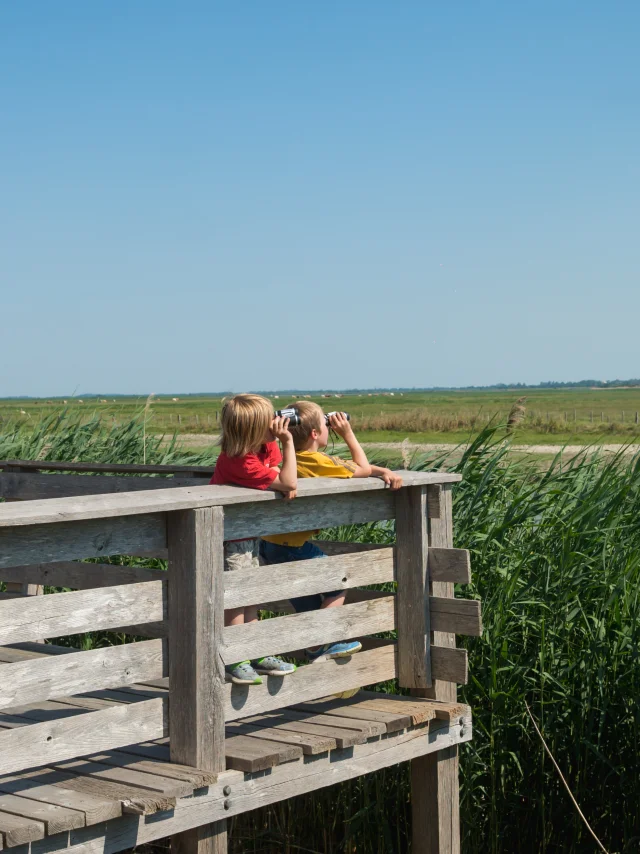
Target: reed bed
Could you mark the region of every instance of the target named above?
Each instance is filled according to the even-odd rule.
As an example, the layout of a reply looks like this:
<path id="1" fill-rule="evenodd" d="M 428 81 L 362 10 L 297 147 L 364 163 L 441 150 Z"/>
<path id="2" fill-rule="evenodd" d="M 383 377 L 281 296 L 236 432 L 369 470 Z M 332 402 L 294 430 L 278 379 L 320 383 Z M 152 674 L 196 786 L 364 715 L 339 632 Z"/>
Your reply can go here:
<path id="1" fill-rule="evenodd" d="M 640 457 L 581 454 L 562 464 L 559 456 L 543 471 L 533 462 L 509 457 L 503 428 L 485 428 L 453 463 L 465 480 L 455 488 L 455 545 L 472 551 L 473 585 L 459 589 L 458 595 L 483 598 L 483 637 L 469 640 L 470 682 L 458 695 L 473 707 L 475 738 L 461 750 L 461 810 L 464 851 L 468 854 L 518 852 L 576 854 L 597 848 L 579 819 L 526 714 L 526 700 L 584 813 L 609 852 L 636 852 L 640 844 L 640 815 L 638 810 L 640 711 Z M 353 852 L 375 854 L 409 851 L 410 818 L 407 768 L 399 766 L 239 817 L 231 823 L 231 852 Z M 94 426 L 91 436 L 56 435 L 75 431 L 70 421 L 42 426 L 33 438 L 0 435 L 0 456 L 76 459 L 83 458 L 114 462 L 141 462 L 140 423 L 118 434 Z M 334 529 L 323 534 L 336 539 L 393 542 L 394 531 L 389 523 Z M 412 457 L 409 467 L 426 470 L 444 467 L 445 456 Z M 146 445 L 147 461 L 167 462 L 167 447 Z M 88 636 L 87 645 L 124 642 L 124 636 Z M 173 444 L 171 463 L 187 457 Z M 392 683 L 379 689 L 398 690 Z"/>

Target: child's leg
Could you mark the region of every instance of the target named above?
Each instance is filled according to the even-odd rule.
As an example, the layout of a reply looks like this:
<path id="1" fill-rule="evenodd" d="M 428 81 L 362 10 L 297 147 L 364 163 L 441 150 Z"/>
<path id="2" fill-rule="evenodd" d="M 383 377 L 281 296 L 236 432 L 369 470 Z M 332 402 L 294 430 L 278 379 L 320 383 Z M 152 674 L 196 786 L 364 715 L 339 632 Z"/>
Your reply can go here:
<path id="1" fill-rule="evenodd" d="M 254 565 L 254 552 L 257 553 L 257 541 L 251 540 L 224 543 L 224 571 L 232 571 L 238 569 L 251 569 Z M 248 659 L 226 666 L 227 678 L 237 684 L 261 684 L 262 680 Z M 257 606 L 245 607 L 224 610 L 224 626 L 237 626 L 257 619 Z M 257 568 L 257 559 L 255 564 Z"/>

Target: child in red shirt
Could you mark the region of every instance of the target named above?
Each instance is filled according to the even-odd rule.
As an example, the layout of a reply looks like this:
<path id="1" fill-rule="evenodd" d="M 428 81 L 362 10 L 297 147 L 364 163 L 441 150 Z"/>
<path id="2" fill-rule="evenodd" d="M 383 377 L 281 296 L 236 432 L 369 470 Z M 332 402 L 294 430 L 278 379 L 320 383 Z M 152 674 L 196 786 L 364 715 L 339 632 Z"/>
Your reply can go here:
<path id="1" fill-rule="evenodd" d="M 269 401 L 257 395 L 241 394 L 224 403 L 221 416 L 222 448 L 210 483 L 221 485 L 232 485 L 263 490 L 273 489 L 283 493 L 288 498 L 294 498 L 297 484 L 296 461 L 292 435 L 288 430 L 289 418 L 274 418 L 273 409 Z M 267 656 L 252 662 L 248 660 L 226 666 L 227 678 L 237 684 L 261 684 L 260 675 L 285 676 L 295 671 L 296 667 L 276 656 Z M 224 571 L 240 569 L 257 569 L 261 564 L 258 538 L 224 542 Z M 225 610 L 225 626 L 236 625 L 257 621 L 257 605 Z M 280 440 L 283 450 L 281 454 L 276 440 Z"/>

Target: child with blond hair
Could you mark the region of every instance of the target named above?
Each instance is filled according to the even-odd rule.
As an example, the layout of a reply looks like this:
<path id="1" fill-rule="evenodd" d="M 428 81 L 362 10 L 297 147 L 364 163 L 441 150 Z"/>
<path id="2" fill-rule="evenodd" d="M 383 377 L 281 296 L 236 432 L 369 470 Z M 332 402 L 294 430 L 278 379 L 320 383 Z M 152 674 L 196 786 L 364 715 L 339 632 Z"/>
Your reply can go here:
<path id="1" fill-rule="evenodd" d="M 221 449 L 210 484 L 231 485 L 263 490 L 270 489 L 280 492 L 286 497 L 294 497 L 297 484 L 295 452 L 292 435 L 288 430 L 289 418 L 275 417 L 273 407 L 267 399 L 255 394 L 240 394 L 225 402 L 221 415 Z M 294 672 L 296 667 L 276 656 L 266 656 L 254 661 L 245 660 L 227 666 L 227 679 L 237 684 L 261 684 L 260 674 L 281 677 Z M 224 570 L 229 571 L 241 569 L 255 569 L 260 566 L 259 539 L 249 538 L 224 542 Z M 225 610 L 225 627 L 258 621 L 257 605 Z M 276 440 L 283 446 L 281 453 Z"/>
<path id="2" fill-rule="evenodd" d="M 289 427 L 296 453 L 297 476 L 301 478 L 312 477 L 356 478 L 373 476 L 381 478 L 392 489 L 399 489 L 402 485 L 402 477 L 388 469 L 370 464 L 345 414 L 333 412 L 328 418 L 319 405 L 310 401 L 299 401 L 289 405 L 299 414 L 300 424 Z M 309 539 L 318 531 L 304 531 L 265 537 L 261 540 L 260 553 L 265 563 L 270 564 L 326 557 L 325 553 Z M 297 612 L 341 606 L 345 600 L 345 590 L 339 590 L 325 593 L 292 598 L 291 601 Z M 350 656 L 362 648 L 359 641 L 333 643 L 305 650 L 307 658 L 313 661 L 321 657 L 338 658 Z M 351 461 L 328 455 L 325 451 L 329 437 L 329 426 L 345 441 L 351 456 Z"/>

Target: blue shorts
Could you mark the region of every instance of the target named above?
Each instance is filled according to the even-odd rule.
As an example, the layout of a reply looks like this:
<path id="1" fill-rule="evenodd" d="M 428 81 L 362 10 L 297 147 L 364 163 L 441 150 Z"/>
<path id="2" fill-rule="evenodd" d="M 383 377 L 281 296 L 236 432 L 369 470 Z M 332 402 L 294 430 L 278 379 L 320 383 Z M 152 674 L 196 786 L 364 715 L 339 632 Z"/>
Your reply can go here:
<path id="1" fill-rule="evenodd" d="M 260 540 L 260 555 L 266 564 L 274 564 L 311 559 L 328 557 L 325 553 L 311 541 L 307 541 L 303 546 L 295 547 L 272 543 L 265 540 Z M 314 594 L 291 598 L 290 601 L 297 612 L 305 612 L 319 609 L 325 598 L 329 598 L 344 594 L 343 589 L 322 594 Z"/>

